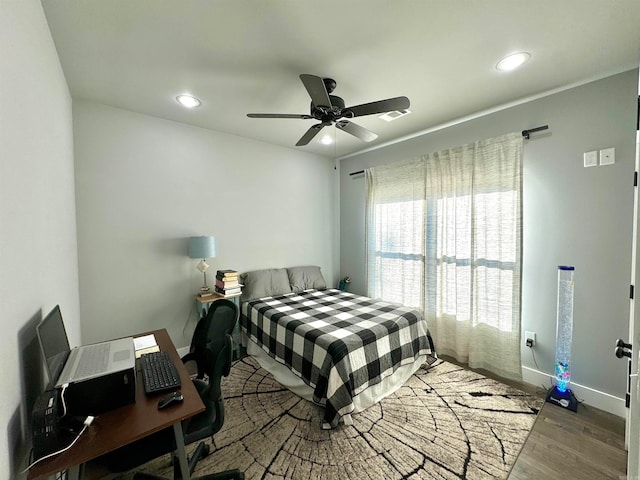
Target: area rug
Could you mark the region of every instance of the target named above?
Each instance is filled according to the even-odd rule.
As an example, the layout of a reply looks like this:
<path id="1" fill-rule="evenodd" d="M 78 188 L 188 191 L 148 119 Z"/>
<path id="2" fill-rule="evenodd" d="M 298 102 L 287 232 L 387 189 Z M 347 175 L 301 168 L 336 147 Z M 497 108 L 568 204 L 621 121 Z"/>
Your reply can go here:
<path id="1" fill-rule="evenodd" d="M 247 480 L 260 479 L 347 479 L 370 480 L 413 479 L 506 479 L 535 421 L 544 400 L 439 359 L 429 368 L 422 368 L 400 389 L 374 406 L 353 416 L 353 426 L 342 425 L 332 430 L 321 430 L 322 409 L 286 390 L 252 359 L 248 357 L 235 364 L 223 384 L 226 415 L 224 428 L 215 436 L 209 456 L 199 462 L 195 474 L 200 475 L 236 468 L 244 472 Z M 165 457 L 145 465 L 145 471 L 171 477 L 172 469 Z"/>

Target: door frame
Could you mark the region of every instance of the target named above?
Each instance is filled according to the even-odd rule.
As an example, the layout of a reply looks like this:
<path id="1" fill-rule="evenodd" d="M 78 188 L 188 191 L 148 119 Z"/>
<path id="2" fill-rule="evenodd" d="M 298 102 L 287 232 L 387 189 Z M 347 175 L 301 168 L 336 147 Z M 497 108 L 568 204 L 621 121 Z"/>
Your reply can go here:
<path id="1" fill-rule="evenodd" d="M 639 478 L 640 474 L 640 381 L 638 383 L 640 343 L 640 305 L 636 309 L 634 296 L 632 293 L 630 303 L 629 341 L 632 345 L 632 355 L 629 361 L 629 382 L 628 389 L 629 399 L 626 419 L 625 438 L 625 445 L 628 451 L 627 462 L 627 478 Z M 638 175 L 640 171 L 640 80 L 639 77 L 638 90 L 638 101 L 635 162 L 635 175 L 633 229 L 631 283 L 632 289 L 636 285 L 637 274 L 640 270 L 640 257 L 638 250 L 638 244 L 640 236 L 640 211 L 638 187 Z"/>

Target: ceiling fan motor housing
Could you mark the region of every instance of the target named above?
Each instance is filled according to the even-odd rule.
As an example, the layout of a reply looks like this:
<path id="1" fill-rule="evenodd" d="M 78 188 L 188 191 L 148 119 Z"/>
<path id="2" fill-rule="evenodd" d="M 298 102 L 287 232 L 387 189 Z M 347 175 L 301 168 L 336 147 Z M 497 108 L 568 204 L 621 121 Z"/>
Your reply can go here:
<path id="1" fill-rule="evenodd" d="M 311 115 L 315 118 L 324 122 L 332 122 L 346 115 L 344 100 L 340 97 L 332 95 L 328 95 L 331 103 L 330 109 L 324 106 L 317 107 L 312 101 L 311 104 Z"/>
<path id="2" fill-rule="evenodd" d="M 328 94 L 332 93 L 334 89 L 335 89 L 337 85 L 336 81 L 330 78 L 323 78 L 323 82 L 325 86 L 325 88 Z"/>

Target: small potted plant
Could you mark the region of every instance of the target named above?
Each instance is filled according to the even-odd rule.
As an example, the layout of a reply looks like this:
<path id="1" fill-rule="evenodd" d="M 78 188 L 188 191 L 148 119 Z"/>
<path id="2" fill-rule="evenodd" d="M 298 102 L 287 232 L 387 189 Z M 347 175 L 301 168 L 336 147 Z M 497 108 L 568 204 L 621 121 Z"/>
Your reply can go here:
<path id="1" fill-rule="evenodd" d="M 339 290 L 343 291 L 347 291 L 348 286 L 351 282 L 351 278 L 349 276 L 345 276 L 347 277 L 342 278 L 339 283 Z"/>

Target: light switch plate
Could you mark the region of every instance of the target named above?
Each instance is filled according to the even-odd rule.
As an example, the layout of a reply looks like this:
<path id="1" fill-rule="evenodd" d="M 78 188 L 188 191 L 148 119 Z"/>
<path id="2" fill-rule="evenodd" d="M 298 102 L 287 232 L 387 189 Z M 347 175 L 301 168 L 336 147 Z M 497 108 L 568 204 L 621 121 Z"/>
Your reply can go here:
<path id="1" fill-rule="evenodd" d="M 615 162 L 615 148 L 608 148 L 606 149 L 600 150 L 600 165 L 607 165 L 614 164 Z"/>
<path id="2" fill-rule="evenodd" d="M 598 152 L 596 151 L 591 151 L 589 152 L 585 152 L 584 155 L 584 167 L 588 167 L 597 166 L 598 162 Z"/>

